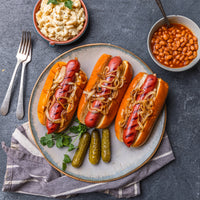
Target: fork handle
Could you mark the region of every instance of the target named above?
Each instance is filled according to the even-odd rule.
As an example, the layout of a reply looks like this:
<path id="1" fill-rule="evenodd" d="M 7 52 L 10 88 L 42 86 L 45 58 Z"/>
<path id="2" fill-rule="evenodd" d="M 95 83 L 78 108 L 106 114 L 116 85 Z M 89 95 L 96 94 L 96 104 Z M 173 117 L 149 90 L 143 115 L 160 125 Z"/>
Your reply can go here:
<path id="1" fill-rule="evenodd" d="M 18 101 L 17 106 L 16 115 L 19 120 L 23 118 L 24 114 L 24 107 L 23 102 L 24 86 L 24 75 L 26 64 L 27 63 L 23 63 L 22 66 L 21 78 L 20 83 L 20 89 L 18 97 Z"/>
<path id="2" fill-rule="evenodd" d="M 21 62 L 19 61 L 17 61 L 14 71 L 12 75 L 12 77 L 8 88 L 2 104 L 1 107 L 0 111 L 1 115 L 6 115 L 8 113 L 10 102 L 12 90 L 13 85 L 16 73 L 19 66 Z"/>
<path id="3" fill-rule="evenodd" d="M 162 5 L 161 0 L 155 0 L 157 4 L 160 9 L 160 10 L 162 13 L 164 17 L 165 23 L 166 23 L 168 28 L 170 27 L 170 23 L 167 17 Z"/>

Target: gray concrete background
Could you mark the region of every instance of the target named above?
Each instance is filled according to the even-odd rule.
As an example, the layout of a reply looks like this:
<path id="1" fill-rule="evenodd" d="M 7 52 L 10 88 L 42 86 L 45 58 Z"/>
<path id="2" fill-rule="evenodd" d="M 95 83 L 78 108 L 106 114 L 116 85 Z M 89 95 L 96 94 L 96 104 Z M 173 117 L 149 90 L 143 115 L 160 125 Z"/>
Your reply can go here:
<path id="1" fill-rule="evenodd" d="M 10 110 L 8 116 L 0 116 L 0 141 L 5 141 L 8 146 L 10 142 L 11 135 L 16 126 L 28 120 L 27 114 L 29 98 L 33 87 L 39 75 L 45 67 L 56 57 L 62 53 L 74 47 L 85 44 L 102 42 L 109 43 L 120 46 L 133 52 L 149 65 L 152 70 L 169 83 L 169 93 L 167 101 L 168 117 L 166 129 L 169 135 L 176 158 L 176 160 L 159 171 L 142 181 L 141 186 L 142 194 L 134 200 L 149 200 L 156 199 L 163 200 L 167 199 L 176 200 L 195 200 L 200 199 L 200 159 L 199 155 L 200 133 L 200 128 L 199 124 L 200 118 L 200 63 L 190 70 L 179 73 L 172 73 L 159 68 L 152 60 L 147 52 L 146 40 L 148 32 L 154 22 L 161 18 L 161 14 L 154 0 L 84 0 L 90 16 L 90 24 L 84 36 L 75 43 L 69 46 L 57 46 L 54 48 L 49 47 L 47 42 L 43 41 L 35 32 L 32 21 L 32 13 L 36 0 L 9 0 L 5 1 L 1 1 L 0 12 L 0 33 L 1 37 L 0 42 L 0 103 L 2 102 L 16 62 L 15 56 L 18 48 L 22 30 L 31 30 L 33 42 L 33 54 L 32 61 L 29 65 L 26 72 L 25 97 L 25 115 L 24 120 L 18 121 L 15 116 L 19 85 L 20 72 L 18 71 L 12 98 Z M 200 0 L 164 0 L 163 4 L 167 14 L 178 14 L 186 16 L 193 20 L 200 26 Z M 49 198 L 0 192 L 0 199 L 3 200 L 34 200 L 39 199 L 44 200 Z M 70 198 L 75 200 L 90 199 L 116 199 L 103 194 L 96 193 L 80 195 Z M 2 187 L 6 163 L 6 154 L 0 149 L 1 166 L 0 169 L 0 187 Z"/>

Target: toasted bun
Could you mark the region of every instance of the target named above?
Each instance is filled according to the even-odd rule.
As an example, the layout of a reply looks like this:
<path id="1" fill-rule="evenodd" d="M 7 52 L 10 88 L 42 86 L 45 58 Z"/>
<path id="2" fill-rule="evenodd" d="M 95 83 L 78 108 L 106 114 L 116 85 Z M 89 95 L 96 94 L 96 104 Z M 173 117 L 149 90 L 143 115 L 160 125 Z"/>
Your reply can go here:
<path id="1" fill-rule="evenodd" d="M 49 93 L 50 89 L 52 86 L 53 80 L 57 71 L 60 71 L 62 66 L 66 65 L 68 63 L 62 62 L 57 62 L 51 69 L 47 78 L 44 86 L 42 90 L 38 104 L 38 118 L 41 124 L 45 125 L 46 123 L 46 118 L 45 111 L 47 103 L 49 99 Z M 81 81 L 78 83 L 77 84 L 77 90 L 75 96 L 76 96 L 74 104 L 74 108 L 67 114 L 67 120 L 62 128 L 62 129 L 57 130 L 57 132 L 61 132 L 61 131 L 65 130 L 70 123 L 76 110 L 77 106 L 87 81 L 87 77 L 85 73 L 81 70 L 79 72 L 79 76 L 81 77 Z"/>
<path id="2" fill-rule="evenodd" d="M 122 64 L 124 69 L 123 74 L 122 76 L 125 77 L 125 81 L 123 86 L 118 90 L 118 94 L 117 98 L 113 100 L 108 113 L 107 115 L 101 115 L 101 118 L 96 128 L 104 128 L 108 127 L 113 120 L 116 114 L 121 101 L 126 90 L 132 78 L 132 68 L 129 62 L 123 60 Z M 104 68 L 107 66 L 111 58 L 111 55 L 103 54 L 99 59 L 94 67 L 90 78 L 85 89 L 86 92 L 90 92 L 95 86 L 100 78 L 98 75 L 99 74 L 103 73 Z M 78 118 L 81 123 L 85 124 L 85 118 L 88 112 L 88 102 L 86 98 L 86 94 L 83 93 L 83 94 L 79 103 L 77 114 Z"/>
<path id="3" fill-rule="evenodd" d="M 46 118 L 44 113 L 46 108 L 47 102 L 49 99 L 49 92 L 53 82 L 53 80 L 57 71 L 60 71 L 61 67 L 67 64 L 64 62 L 57 62 L 51 69 L 45 83 L 41 93 L 40 98 L 38 104 L 38 108 L 37 112 L 38 114 L 38 118 L 41 124 L 45 125 L 46 121 Z"/>
<path id="4" fill-rule="evenodd" d="M 149 117 L 144 125 L 144 129 L 141 131 L 139 133 L 136 140 L 135 141 L 132 145 L 134 147 L 138 147 L 142 145 L 146 142 L 150 135 L 156 121 L 164 105 L 168 92 L 168 84 L 161 79 L 159 77 L 156 85 L 157 91 L 154 103 L 154 105 L 152 108 L 153 112 L 151 116 L 149 116 Z M 117 137 L 119 141 L 123 142 L 123 135 L 124 129 L 120 126 L 120 122 L 122 118 L 121 114 L 123 109 L 127 106 L 128 102 L 128 97 L 129 99 L 132 90 L 139 85 L 140 88 L 142 83 L 143 83 L 147 75 L 146 73 L 141 72 L 134 78 L 128 88 L 120 106 L 115 122 L 115 129 L 116 137 Z"/>

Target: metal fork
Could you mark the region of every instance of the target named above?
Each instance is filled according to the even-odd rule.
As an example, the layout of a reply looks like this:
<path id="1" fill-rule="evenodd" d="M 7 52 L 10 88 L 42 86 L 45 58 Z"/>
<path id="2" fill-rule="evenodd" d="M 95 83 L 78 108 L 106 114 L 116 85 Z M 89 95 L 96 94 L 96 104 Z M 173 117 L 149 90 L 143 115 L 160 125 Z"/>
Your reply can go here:
<path id="1" fill-rule="evenodd" d="M 32 54 L 31 45 L 30 43 L 30 48 L 29 53 L 27 58 L 22 64 L 21 80 L 20 81 L 20 89 L 19 93 L 17 106 L 16 115 L 19 120 L 23 118 L 24 114 L 23 96 L 24 92 L 23 87 L 24 89 L 24 77 L 25 69 L 26 65 L 31 61 Z M 31 38 L 31 33 L 30 36 Z"/>
<path id="2" fill-rule="evenodd" d="M 2 104 L 1 107 L 0 111 L 2 115 L 6 115 L 8 113 L 10 101 L 11 97 L 12 89 L 16 73 L 19 66 L 22 62 L 26 60 L 30 47 L 30 36 L 29 38 L 30 32 L 24 32 L 23 30 L 22 35 L 21 41 L 20 43 L 16 57 L 17 58 L 17 62 L 13 73 L 12 76 L 10 83 L 5 96 Z"/>

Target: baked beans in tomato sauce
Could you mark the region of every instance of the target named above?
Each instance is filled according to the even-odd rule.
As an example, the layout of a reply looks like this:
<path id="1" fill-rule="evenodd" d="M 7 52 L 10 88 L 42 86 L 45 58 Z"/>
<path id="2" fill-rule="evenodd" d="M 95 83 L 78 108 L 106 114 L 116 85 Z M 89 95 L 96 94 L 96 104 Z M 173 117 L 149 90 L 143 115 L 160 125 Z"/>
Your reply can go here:
<path id="1" fill-rule="evenodd" d="M 169 28 L 168 29 L 166 25 L 164 25 L 157 30 L 153 35 L 151 40 L 151 44 L 152 52 L 155 58 L 162 64 L 168 67 L 175 68 L 182 67 L 188 65 L 192 60 L 196 58 L 197 54 L 198 47 L 198 43 L 197 39 L 190 30 L 186 27 L 180 24 L 170 24 L 173 25 Z"/>

